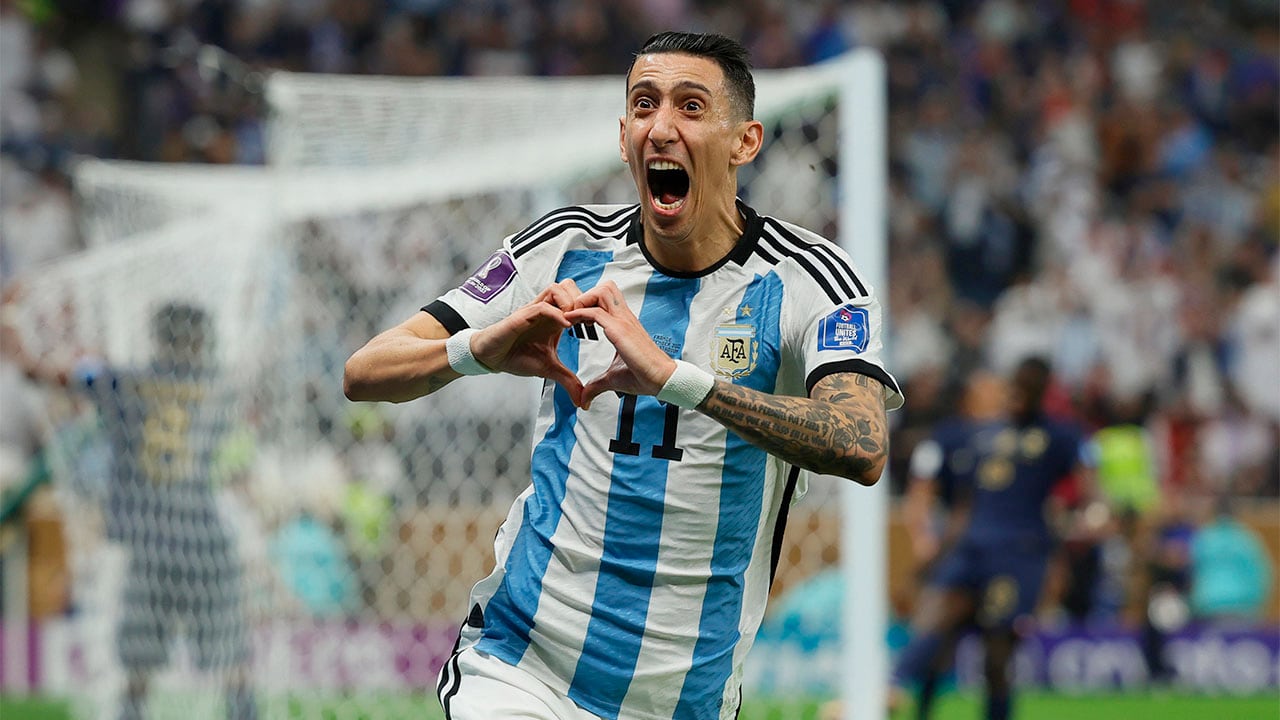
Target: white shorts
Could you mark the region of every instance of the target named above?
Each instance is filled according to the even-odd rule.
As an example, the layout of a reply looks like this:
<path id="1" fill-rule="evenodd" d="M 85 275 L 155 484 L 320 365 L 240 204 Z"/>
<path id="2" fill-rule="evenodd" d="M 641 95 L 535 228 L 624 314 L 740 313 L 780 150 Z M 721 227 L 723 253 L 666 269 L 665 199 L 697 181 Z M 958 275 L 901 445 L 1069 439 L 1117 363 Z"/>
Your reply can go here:
<path id="1" fill-rule="evenodd" d="M 456 654 L 441 669 L 437 686 L 439 698 L 448 720 L 602 720 L 577 706 L 573 701 L 555 692 L 545 684 L 525 671 L 469 646 Z"/>

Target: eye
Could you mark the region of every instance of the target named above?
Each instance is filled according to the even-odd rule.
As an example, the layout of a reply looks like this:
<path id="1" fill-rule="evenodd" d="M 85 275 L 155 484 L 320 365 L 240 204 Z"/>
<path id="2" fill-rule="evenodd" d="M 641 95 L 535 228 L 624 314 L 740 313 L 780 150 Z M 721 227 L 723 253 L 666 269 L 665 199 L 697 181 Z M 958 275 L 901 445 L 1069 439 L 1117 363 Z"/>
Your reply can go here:
<path id="1" fill-rule="evenodd" d="M 637 109 L 651 109 L 655 106 L 650 98 L 644 96 L 636 98 L 632 105 Z"/>
<path id="2" fill-rule="evenodd" d="M 703 107 L 701 102 L 697 100 L 687 100 L 682 107 L 687 112 L 697 112 L 701 111 Z"/>

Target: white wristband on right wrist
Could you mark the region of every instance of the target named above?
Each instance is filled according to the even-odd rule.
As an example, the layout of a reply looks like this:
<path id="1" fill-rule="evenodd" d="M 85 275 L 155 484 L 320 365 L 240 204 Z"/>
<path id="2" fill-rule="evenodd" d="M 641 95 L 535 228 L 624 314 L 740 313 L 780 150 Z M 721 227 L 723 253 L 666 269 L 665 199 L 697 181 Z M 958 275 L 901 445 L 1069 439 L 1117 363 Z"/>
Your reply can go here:
<path id="1" fill-rule="evenodd" d="M 490 374 L 492 371 L 477 360 L 473 355 L 470 344 L 471 338 L 478 330 L 472 328 L 466 328 L 449 337 L 446 342 L 446 348 L 448 363 L 453 370 L 464 376 Z"/>
<path id="2" fill-rule="evenodd" d="M 657 395 L 658 400 L 687 409 L 694 409 L 704 400 L 714 387 L 716 377 L 688 361 L 676 360 L 676 368 Z"/>

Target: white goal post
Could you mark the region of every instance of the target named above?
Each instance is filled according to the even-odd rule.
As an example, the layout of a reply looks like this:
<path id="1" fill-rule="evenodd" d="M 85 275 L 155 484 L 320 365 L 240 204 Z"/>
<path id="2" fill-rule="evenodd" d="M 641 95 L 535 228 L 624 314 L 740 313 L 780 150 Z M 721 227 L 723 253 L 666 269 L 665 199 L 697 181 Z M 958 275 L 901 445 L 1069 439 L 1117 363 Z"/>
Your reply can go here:
<path id="1" fill-rule="evenodd" d="M 325 693 L 338 718 L 396 713 L 369 709 L 371 699 L 433 687 L 430 670 L 448 650 L 469 589 L 492 561 L 492 534 L 528 475 L 528 441 L 536 385 L 516 378 L 476 378 L 405 406 L 350 404 L 341 397 L 341 361 L 373 332 L 400 321 L 461 279 L 505 237 L 560 204 L 632 201 L 635 189 L 618 155 L 618 120 L 625 97 L 622 78 L 411 79 L 278 74 L 267 79 L 269 166 L 224 168 L 84 161 L 73 177 L 89 249 L 26 277 L 23 328 L 37 353 L 64 354 L 70 346 L 95 348 L 116 364 L 144 359 L 148 314 L 163 298 L 181 293 L 199 299 L 216 317 L 222 361 L 239 386 L 241 481 L 218 492 L 245 555 L 245 593 L 260 702 L 270 718 L 287 714 L 300 695 Z M 877 53 L 862 50 L 815 67 L 757 72 L 757 116 L 767 127 L 761 158 L 740 173 L 743 199 L 762 211 L 839 239 L 886 305 L 884 68 Z M 869 489 L 833 478 L 819 478 L 793 509 L 774 594 L 794 590 L 819 571 L 839 568 L 844 578 L 843 644 L 820 661 L 828 690 L 847 693 L 846 718 L 881 717 L 887 677 L 887 481 Z M 86 717 L 110 717 L 123 685 L 105 632 L 119 608 L 107 599 L 91 553 L 101 539 L 91 527 L 71 534 L 79 593 L 99 616 L 62 624 L 52 646 L 102 666 L 57 665 L 45 674 L 88 697 L 76 706 Z M 349 584 L 335 613 L 283 568 L 279 554 L 302 518 L 316 521 L 344 550 Z M 186 694 L 198 690 L 218 699 L 217 686 L 188 668 L 168 671 L 155 702 L 187 708 Z M 59 496 L 76 509 L 94 501 L 76 474 L 73 448 L 54 463 Z M 795 671 L 792 685 L 749 686 L 765 693 L 813 691 Z M 59 336 L 42 332 L 69 305 L 74 323 Z"/>

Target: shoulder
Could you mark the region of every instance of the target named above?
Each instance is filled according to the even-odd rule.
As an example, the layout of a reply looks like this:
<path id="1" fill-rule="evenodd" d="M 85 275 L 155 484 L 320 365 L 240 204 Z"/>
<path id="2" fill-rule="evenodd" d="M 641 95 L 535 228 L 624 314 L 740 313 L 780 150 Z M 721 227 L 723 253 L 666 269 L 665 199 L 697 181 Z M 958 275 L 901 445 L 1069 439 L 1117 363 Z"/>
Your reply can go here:
<path id="1" fill-rule="evenodd" d="M 517 258 L 548 245 L 559 245 L 569 241 L 575 241 L 587 246 L 600 241 L 613 241 L 624 239 L 630 226 L 639 213 L 638 204 L 625 205 L 573 205 L 552 210 L 510 238 L 509 245 L 512 255 Z"/>
<path id="2" fill-rule="evenodd" d="M 760 215 L 761 230 L 756 252 L 784 273 L 793 273 L 817 285 L 834 304 L 870 295 L 869 287 L 846 252 L 834 242 L 806 228 L 770 216 Z"/>

